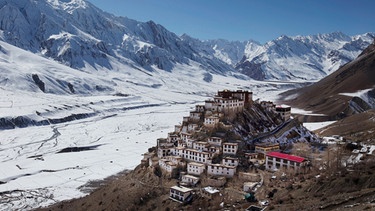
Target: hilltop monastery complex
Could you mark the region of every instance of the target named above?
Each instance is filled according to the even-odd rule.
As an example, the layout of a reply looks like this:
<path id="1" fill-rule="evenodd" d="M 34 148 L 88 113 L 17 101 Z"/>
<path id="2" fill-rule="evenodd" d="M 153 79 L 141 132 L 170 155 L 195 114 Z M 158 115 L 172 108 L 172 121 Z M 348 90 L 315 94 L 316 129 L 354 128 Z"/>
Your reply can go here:
<path id="1" fill-rule="evenodd" d="M 253 104 L 253 92 L 239 90 L 235 91 L 224 90 L 218 92 L 213 99 L 205 101 L 205 105 L 196 105 L 195 110 L 191 111 L 189 116 L 183 117 L 182 124 L 175 126 L 175 131 L 168 133 L 168 138 L 158 138 L 157 143 L 156 154 L 151 152 L 144 154 L 144 158 L 142 164 L 151 168 L 158 167 L 160 168 L 164 176 L 173 177 L 179 176 L 180 181 L 178 186 L 171 187 L 170 192 L 170 198 L 176 201 L 183 202 L 191 200 L 191 195 L 192 189 L 188 188 L 196 185 L 200 180 L 200 175 L 205 175 L 213 180 L 213 186 L 221 186 L 225 184 L 226 178 L 231 178 L 238 174 L 237 168 L 240 163 L 239 155 L 238 153 L 241 149 L 241 141 L 233 140 L 226 140 L 222 137 L 207 137 L 203 138 L 195 134 L 197 134 L 203 131 L 211 130 L 219 126 L 227 127 L 221 120 L 227 115 L 241 112 L 248 106 Z M 283 167 L 297 169 L 304 163 L 305 159 L 300 157 L 280 153 L 278 144 L 271 145 L 262 145 L 256 146 L 254 153 L 245 153 L 246 159 L 262 159 L 267 169 L 274 169 Z M 278 113 L 284 121 L 289 120 L 291 108 L 287 106 L 276 106 L 271 102 L 261 102 L 260 105 L 265 109 Z M 210 190 L 208 194 L 214 194 L 215 190 Z"/>

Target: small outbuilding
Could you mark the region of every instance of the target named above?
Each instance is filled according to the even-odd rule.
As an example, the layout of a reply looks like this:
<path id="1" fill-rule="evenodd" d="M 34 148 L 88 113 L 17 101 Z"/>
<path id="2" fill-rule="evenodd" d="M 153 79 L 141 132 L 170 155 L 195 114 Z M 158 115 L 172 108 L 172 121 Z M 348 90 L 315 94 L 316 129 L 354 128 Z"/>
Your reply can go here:
<path id="1" fill-rule="evenodd" d="M 185 187 L 181 186 L 177 185 L 179 186 L 174 186 L 170 188 L 170 196 L 169 198 L 175 201 L 182 203 L 190 202 L 192 199 L 192 189 Z"/>
<path id="2" fill-rule="evenodd" d="M 220 196 L 220 192 L 219 190 L 209 186 L 202 189 L 202 196 L 209 199 L 212 199 L 216 197 Z"/>

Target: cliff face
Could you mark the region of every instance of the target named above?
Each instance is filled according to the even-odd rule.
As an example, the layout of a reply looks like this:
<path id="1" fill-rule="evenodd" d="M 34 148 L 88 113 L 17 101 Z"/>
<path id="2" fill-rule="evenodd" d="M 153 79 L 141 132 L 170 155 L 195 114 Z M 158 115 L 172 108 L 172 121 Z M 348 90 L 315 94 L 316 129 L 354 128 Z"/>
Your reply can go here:
<path id="1" fill-rule="evenodd" d="M 233 132 L 237 135 L 250 147 L 260 143 L 268 143 L 266 144 L 278 143 L 285 146 L 298 142 L 319 142 L 318 137 L 307 129 L 296 119 L 290 119 L 285 121 L 275 112 L 264 108 L 258 103 L 254 102 L 251 106 L 247 107 L 243 112 L 239 112 L 235 117 L 230 120 Z"/>
<path id="2" fill-rule="evenodd" d="M 276 113 L 272 111 L 268 111 L 260 106 L 258 103 L 254 103 L 254 104 L 245 109 L 243 112 L 238 113 L 236 117 L 232 122 L 235 131 L 245 140 L 250 140 L 255 138 L 260 135 L 271 131 L 283 122 L 281 118 Z"/>

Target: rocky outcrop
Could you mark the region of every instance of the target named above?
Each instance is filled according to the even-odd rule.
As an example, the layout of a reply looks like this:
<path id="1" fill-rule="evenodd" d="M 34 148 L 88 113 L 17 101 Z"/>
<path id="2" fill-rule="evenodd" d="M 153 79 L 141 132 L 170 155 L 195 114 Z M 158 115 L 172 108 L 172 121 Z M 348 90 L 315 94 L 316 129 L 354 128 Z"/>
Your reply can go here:
<path id="1" fill-rule="evenodd" d="M 251 63 L 250 61 L 246 60 L 245 56 L 242 61 L 236 66 L 236 69 L 240 72 L 256 80 L 263 80 L 265 79 L 265 75 L 262 69 L 262 64 Z"/>
<path id="2" fill-rule="evenodd" d="M 36 74 L 32 74 L 32 78 L 35 83 L 39 88 L 42 92 L 45 92 L 45 85 L 43 81 L 41 80 L 40 79 L 38 75 Z"/>
<path id="3" fill-rule="evenodd" d="M 12 129 L 19 128 L 23 128 L 33 126 L 39 126 L 55 124 L 63 123 L 72 121 L 82 119 L 88 118 L 97 115 L 96 113 L 83 113 L 79 114 L 73 114 L 65 117 L 59 118 L 52 118 L 41 120 L 36 120 L 27 116 L 10 117 L 6 117 L 0 118 L 0 130 Z"/>

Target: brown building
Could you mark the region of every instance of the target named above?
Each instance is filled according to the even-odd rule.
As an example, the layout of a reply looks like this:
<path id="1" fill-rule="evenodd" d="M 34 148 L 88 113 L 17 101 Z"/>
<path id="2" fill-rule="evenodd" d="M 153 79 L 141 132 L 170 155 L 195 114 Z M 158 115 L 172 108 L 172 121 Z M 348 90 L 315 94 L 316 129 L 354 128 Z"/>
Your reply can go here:
<path id="1" fill-rule="evenodd" d="M 278 144 L 259 144 L 255 146 L 255 152 L 258 153 L 258 159 L 264 159 L 266 154 L 270 152 L 277 151 L 281 150 L 280 149 L 280 145 Z"/>
<path id="2" fill-rule="evenodd" d="M 291 116 L 291 108 L 290 106 L 282 105 L 278 105 L 280 106 L 276 106 L 276 113 L 280 114 L 281 116 L 284 120 L 285 121 L 289 120 Z"/>
<path id="3" fill-rule="evenodd" d="M 244 101 L 246 105 L 247 104 L 252 102 L 252 99 L 253 93 L 248 91 L 238 90 L 237 91 L 223 90 L 218 92 L 218 96 L 224 98 L 235 98 Z"/>

